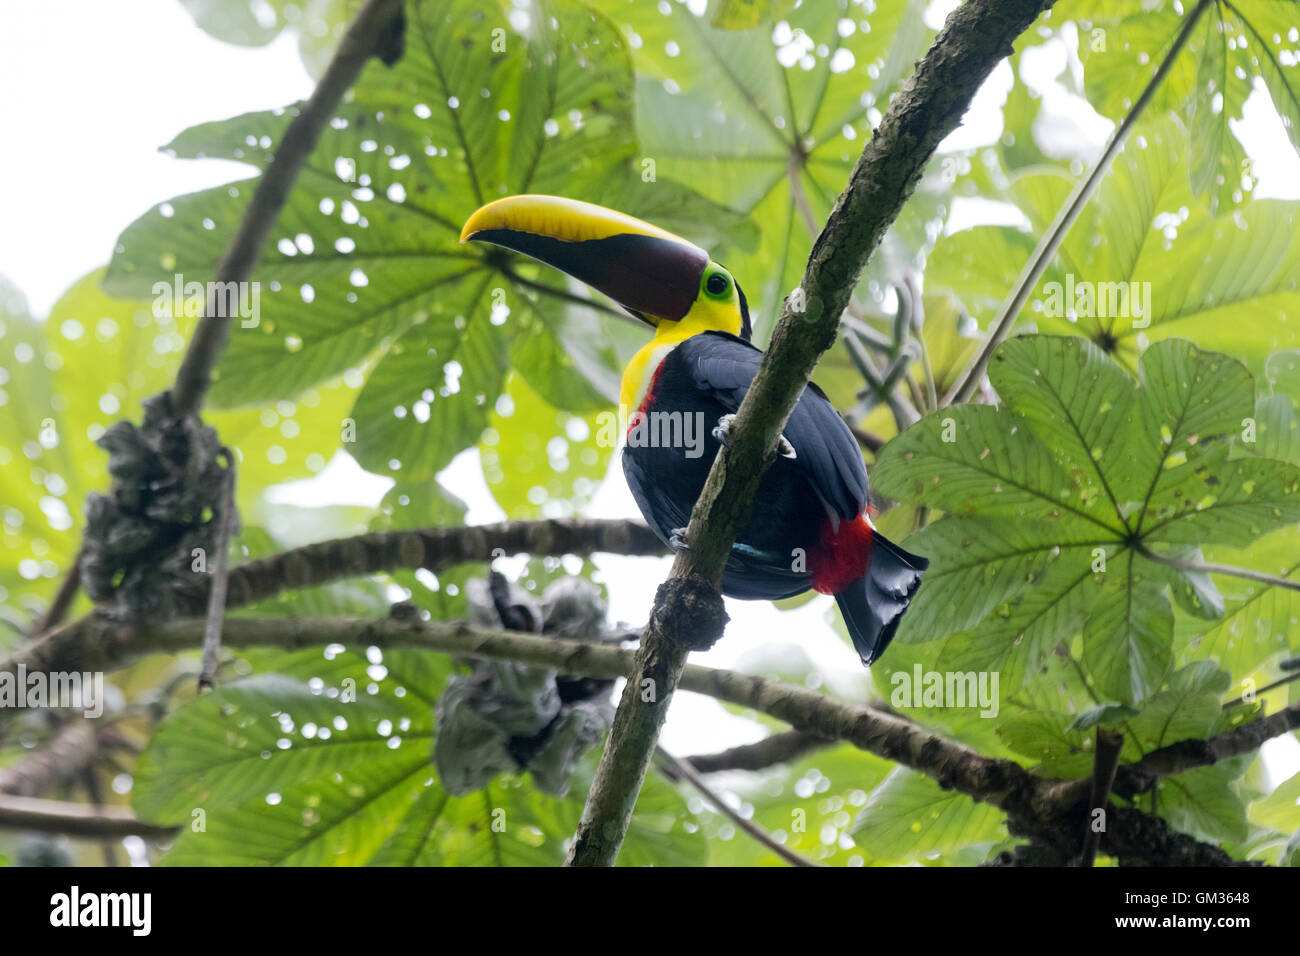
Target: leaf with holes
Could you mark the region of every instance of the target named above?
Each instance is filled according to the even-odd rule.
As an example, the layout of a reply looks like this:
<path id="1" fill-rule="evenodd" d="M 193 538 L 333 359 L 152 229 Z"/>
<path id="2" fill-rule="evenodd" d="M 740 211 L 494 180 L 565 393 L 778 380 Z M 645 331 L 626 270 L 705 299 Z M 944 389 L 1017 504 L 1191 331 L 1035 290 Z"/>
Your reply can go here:
<path id="1" fill-rule="evenodd" d="M 91 446 L 119 417 L 138 418 L 141 401 L 170 387 L 194 318 L 156 310 L 149 300 L 114 300 L 102 293 L 99 270 L 79 279 L 56 303 L 43 324 L 26 315 L 17 301 L 0 314 L 0 352 L 13 358 L 0 369 L 0 385 L 6 398 L 0 406 L 0 487 L 8 516 L 3 526 L 4 559 L 0 564 L 0 587 L 5 588 L 4 613 L 25 629 L 40 606 L 26 603 L 35 595 L 52 598 L 59 570 L 69 567 L 78 545 L 77 528 L 87 492 L 108 487 L 107 454 Z M 322 469 L 340 444 L 341 424 L 355 393 L 341 381 L 306 390 L 296 402 L 282 401 L 254 408 L 204 414 L 206 423 L 216 428 L 222 441 L 236 451 L 239 467 L 238 503 L 246 521 L 256 521 L 263 490 L 275 483 L 305 478 Z"/>
<path id="2" fill-rule="evenodd" d="M 252 657 L 273 672 L 239 681 L 180 707 L 155 733 L 138 766 L 132 804 L 141 818 L 182 825 L 181 834 L 163 862 L 173 865 L 558 865 L 582 809 L 581 792 L 560 800 L 536 793 L 521 777 L 502 777 L 480 791 L 455 799 L 442 790 L 430 760 L 434 730 L 432 704 L 450 672 L 446 657 L 422 651 L 387 652 L 380 663 L 352 653 L 328 649 Z M 689 818 L 682 800 L 665 785 L 651 785 L 632 822 L 623 863 L 697 865 L 705 862 L 705 841 L 685 828 Z"/>
<path id="3" fill-rule="evenodd" d="M 429 478 L 480 437 L 512 363 L 541 391 L 539 353 L 565 353 L 567 303 L 563 286 L 533 263 L 494 249 L 460 245 L 460 226 L 477 206 L 503 195 L 526 192 L 555 193 L 613 204 L 704 240 L 729 230 L 740 217 L 663 177 L 648 187 L 636 167 L 631 64 L 623 41 L 611 23 L 577 0 L 550 0 L 525 7 L 460 0 L 410 9 L 405 55 L 394 68 L 370 63 L 301 171 L 256 274 L 260 295 L 256 313 L 235 324 L 210 397 L 216 404 L 237 405 L 288 398 L 344 373 L 367 373 L 354 409 L 356 445 L 350 450 L 366 469 L 411 481 Z M 110 269 L 109 286 L 117 294 L 144 294 L 157 279 L 207 280 L 233 234 L 257 181 L 247 180 L 165 202 L 126 229 Z M 227 158 L 266 167 L 297 107 L 197 126 L 181 134 L 168 148 L 178 156 Z M 588 411 L 604 392 L 580 383 L 546 395 Z M 592 350 L 586 367 L 604 388 L 613 354 Z"/>
<path id="4" fill-rule="evenodd" d="M 776 25 L 739 32 L 719 27 L 687 5 L 613 0 L 603 5 L 628 38 L 638 70 L 637 123 L 643 149 L 659 175 L 690 183 L 717 203 L 747 212 L 762 231 L 756 249 L 743 237 L 726 237 L 725 263 L 748 292 L 760 340 L 768 334 L 784 297 L 799 283 L 811 247 L 879 114 L 933 36 L 921 17 L 925 4 L 908 0 L 875 6 L 842 0 L 805 3 L 778 19 Z M 924 223 L 938 216 L 937 194 L 929 182 L 909 202 L 886 245 L 903 250 L 872 258 L 871 277 L 882 278 L 898 259 L 910 259 L 925 240 Z"/>
<path id="5" fill-rule="evenodd" d="M 1300 334 L 1288 317 L 1300 310 L 1300 201 L 1249 198 L 1228 214 L 1213 217 L 1204 198 L 1193 197 L 1185 171 L 1193 154 L 1193 139 L 1177 117 L 1168 116 L 1139 123 L 1044 275 L 1018 319 L 1046 331 L 1086 336 L 1132 370 L 1137 368 L 1140 338 L 1153 341 L 1175 336 L 1192 339 L 1202 347 L 1232 352 L 1258 374 L 1275 351 L 1300 346 Z M 984 327 L 992 320 L 1028 259 L 1040 229 L 1039 202 L 1025 195 L 1024 179 L 1047 174 L 1021 173 L 1006 193 L 1034 224 L 1033 233 L 1006 226 L 980 226 L 940 238 L 926 273 L 927 285 L 951 289 Z"/>
<path id="6" fill-rule="evenodd" d="M 988 373 L 1002 406 L 958 406 L 931 413 L 881 450 L 872 478 L 875 490 L 888 497 L 949 512 L 908 542 L 934 562 L 913 608 L 900 627 L 899 642 L 908 643 L 947 638 L 939 660 L 949 670 L 1002 670 L 1004 691 L 1014 694 L 1049 651 L 1082 633 L 1082 665 L 1104 697 L 1126 704 L 1137 704 L 1159 687 L 1173 665 L 1173 598 L 1209 616 L 1223 603 L 1206 574 L 1173 568 L 1170 560 L 1185 560 L 1189 543 L 1241 546 L 1300 518 L 1300 468 L 1271 458 L 1230 456 L 1255 405 L 1252 375 L 1238 362 L 1179 340 L 1160 341 L 1143 355 L 1136 383 L 1096 347 L 1077 337 L 1036 336 L 1010 339 L 995 354 Z"/>

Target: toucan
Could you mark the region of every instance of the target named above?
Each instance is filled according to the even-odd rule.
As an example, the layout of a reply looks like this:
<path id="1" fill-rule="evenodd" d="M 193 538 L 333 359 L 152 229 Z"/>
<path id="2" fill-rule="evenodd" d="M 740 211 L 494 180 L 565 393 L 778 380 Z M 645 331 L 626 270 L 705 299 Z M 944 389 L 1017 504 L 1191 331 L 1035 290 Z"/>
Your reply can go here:
<path id="1" fill-rule="evenodd" d="M 464 225 L 460 240 L 485 242 L 529 256 L 592 287 L 654 330 L 653 338 L 632 357 L 622 377 L 621 403 L 629 418 L 622 459 L 628 485 L 645 519 L 658 537 L 673 550 L 685 547 L 685 529 L 716 454 L 729 440 L 729 427 L 759 368 L 762 352 L 750 342 L 752 330 L 747 298 L 730 273 L 699 246 L 654 225 L 598 205 L 555 196 L 519 195 L 493 201 L 474 212 Z M 863 664 L 875 662 L 890 642 L 929 562 L 889 541 L 873 525 L 864 460 L 853 434 L 822 391 L 812 384 L 806 386 L 781 436 L 775 461 L 763 478 L 748 525 L 739 533 L 724 571 L 722 592 L 734 598 L 778 600 L 812 590 L 834 595 Z"/>

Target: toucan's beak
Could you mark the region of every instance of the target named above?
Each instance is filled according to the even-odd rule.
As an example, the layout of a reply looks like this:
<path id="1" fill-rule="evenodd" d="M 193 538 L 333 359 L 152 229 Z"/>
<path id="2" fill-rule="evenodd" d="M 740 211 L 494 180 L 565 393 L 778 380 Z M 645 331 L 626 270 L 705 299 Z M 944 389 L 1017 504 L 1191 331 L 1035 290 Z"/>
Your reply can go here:
<path id="1" fill-rule="evenodd" d="M 594 204 L 547 195 L 521 195 L 497 200 L 482 207 L 467 220 L 460 241 L 483 241 L 520 252 L 555 268 L 591 286 L 654 325 L 658 319 L 681 320 L 694 304 L 709 256 L 703 249 L 654 225 Z"/>

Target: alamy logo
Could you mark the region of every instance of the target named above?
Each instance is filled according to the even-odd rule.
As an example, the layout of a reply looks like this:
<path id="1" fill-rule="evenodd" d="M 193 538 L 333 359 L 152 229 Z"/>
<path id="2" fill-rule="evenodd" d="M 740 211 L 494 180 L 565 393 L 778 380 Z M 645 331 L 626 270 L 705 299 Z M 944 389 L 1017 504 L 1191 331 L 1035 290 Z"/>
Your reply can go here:
<path id="1" fill-rule="evenodd" d="M 185 282 L 183 274 L 177 273 L 171 283 L 161 281 L 154 284 L 152 290 L 154 297 L 151 313 L 158 319 L 174 318 L 182 315 L 193 318 L 206 314 L 240 319 L 241 328 L 254 328 L 260 323 L 260 282 Z"/>
<path id="2" fill-rule="evenodd" d="M 1131 320 L 1131 327 L 1139 329 L 1147 328 L 1151 323 L 1152 294 L 1150 281 L 1106 282 L 1076 281 L 1073 273 L 1065 275 L 1065 284 L 1053 281 L 1044 284 L 1043 310 L 1046 315 L 1054 317 L 1091 318 L 1122 318 Z"/>
<path id="3" fill-rule="evenodd" d="M 616 447 L 621 436 L 625 436 L 628 448 L 682 448 L 686 458 L 694 459 L 702 456 L 708 424 L 703 412 L 659 411 L 633 411 L 629 414 L 626 405 L 620 405 L 618 413 L 602 412 L 598 416 L 597 444 L 603 447 Z"/>
<path id="4" fill-rule="evenodd" d="M 56 893 L 51 898 L 50 925 L 56 927 L 129 927 L 135 936 L 148 936 L 151 931 L 151 894 L 147 892 L 124 893 L 82 893 L 78 885 L 72 885 L 69 893 Z"/>
<path id="5" fill-rule="evenodd" d="M 96 718 L 102 715 L 104 707 L 103 693 L 104 677 L 103 672 L 58 672 L 28 671 L 24 664 L 19 663 L 13 672 L 0 672 L 0 709 L 21 708 L 65 708 L 82 710 L 84 717 Z"/>
<path id="6" fill-rule="evenodd" d="M 889 676 L 893 688 L 890 699 L 891 705 L 896 708 L 920 707 L 949 708 L 980 708 L 980 717 L 995 718 L 999 711 L 999 672 L 923 671 L 921 664 L 915 664 L 911 673 L 901 669 Z"/>

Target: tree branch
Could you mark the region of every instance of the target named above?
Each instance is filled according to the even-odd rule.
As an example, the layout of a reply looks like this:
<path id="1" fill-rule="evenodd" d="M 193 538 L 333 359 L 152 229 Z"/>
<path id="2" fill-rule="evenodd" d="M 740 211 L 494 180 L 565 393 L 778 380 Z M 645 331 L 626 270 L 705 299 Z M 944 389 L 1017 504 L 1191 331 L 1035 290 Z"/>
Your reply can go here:
<path id="1" fill-rule="evenodd" d="M 1096 733 L 1096 746 L 1094 754 L 1094 771 L 1087 815 L 1085 819 L 1085 836 L 1078 866 L 1089 867 L 1093 865 L 1104 827 L 1104 815 L 1123 748 L 1124 738 L 1120 732 L 1098 727 Z M 1098 829 L 1092 814 L 1099 810 L 1103 813 L 1103 829 Z"/>
<path id="2" fill-rule="evenodd" d="M 0 795 L 0 828 L 5 828 L 64 834 L 81 837 L 103 839 L 118 839 L 131 835 L 153 838 L 169 838 L 175 836 L 180 828 L 145 823 L 135 818 L 130 811 L 115 807 L 96 808 L 79 803 L 5 795 Z"/>
<path id="3" fill-rule="evenodd" d="M 322 130 L 335 113 L 343 97 L 373 56 L 392 66 L 401 56 L 405 21 L 402 0 L 367 0 L 341 41 L 315 91 L 289 125 L 272 161 L 263 173 L 230 246 L 216 270 L 203 317 L 196 328 L 179 369 L 170 396 L 171 413 L 178 419 L 197 412 L 211 383 L 212 372 L 227 342 L 231 317 L 225 313 L 229 298 L 220 294 L 220 284 L 247 282 L 301 169 L 318 142 Z"/>
<path id="4" fill-rule="evenodd" d="M 1257 750 L 1266 741 L 1300 728 L 1300 702 L 1208 739 L 1190 739 L 1177 742 L 1151 752 L 1140 760 L 1119 768 L 1114 788 L 1116 792 L 1129 797 L 1150 791 L 1162 777 L 1201 767 Z"/>
<path id="5" fill-rule="evenodd" d="M 39 749 L 23 757 L 8 767 L 0 768 L 0 794 L 33 797 L 60 785 L 78 780 L 99 753 L 98 733 L 90 720 L 70 719 L 56 730 L 53 737 Z"/>
<path id="6" fill-rule="evenodd" d="M 67 571 L 59 589 L 50 606 L 30 633 L 30 637 L 38 637 L 61 623 L 74 602 L 81 584 L 81 561 L 84 550 L 84 544 L 73 558 L 71 567 Z"/>
<path id="7" fill-rule="evenodd" d="M 573 518 L 498 523 L 490 525 L 441 527 L 377 532 L 311 544 L 241 564 L 229 571 L 227 607 L 238 607 L 265 600 L 283 591 L 312 587 L 347 578 L 397 570 L 426 569 L 436 572 L 458 564 L 486 562 L 505 554 L 564 555 L 586 556 L 598 552 L 632 556 L 665 555 L 666 549 L 645 524 L 636 521 Z M 195 591 L 186 595 L 186 602 L 195 613 L 205 605 L 211 583 L 207 575 L 196 577 Z"/>
<path id="8" fill-rule="evenodd" d="M 798 731 L 788 731 L 773 734 L 755 743 L 733 747 L 717 753 L 696 755 L 683 758 L 700 773 L 713 773 L 733 770 L 758 771 L 776 765 L 790 762 L 831 745 L 834 741 Z"/>
<path id="9" fill-rule="evenodd" d="M 746 525 L 761 478 L 774 457 L 779 436 L 819 357 L 834 343 L 841 316 L 866 263 L 916 185 L 939 142 L 958 125 L 980 85 L 998 63 L 1012 52 L 1012 43 L 1053 0 L 969 0 L 952 13 L 936 41 L 892 104 L 857 162 L 848 185 L 814 245 L 801 285 L 803 295 L 787 299 L 767 353 L 732 425 L 733 444 L 716 457 L 704 490 L 693 510 L 687 536 L 688 549 L 677 556 L 671 577 L 659 590 L 638 655 L 636 671 L 628 681 L 566 863 L 573 865 L 612 865 L 617 856 L 668 707 L 690 649 L 709 647 L 721 634 L 727 620 L 718 591 L 724 565 L 737 534 Z M 806 306 L 803 312 L 794 312 L 794 301 Z"/>
<path id="10" fill-rule="evenodd" d="M 991 758 L 932 732 L 902 716 L 873 706 L 842 703 L 802 687 L 690 664 L 684 668 L 679 688 L 754 709 L 788 723 L 803 735 L 824 740 L 844 740 L 862 749 L 930 776 L 941 785 L 1005 810 L 1011 832 L 1028 835 L 1068 856 L 1075 854 L 1078 843 L 1070 838 L 1080 824 L 1087 781 L 1061 781 L 1037 778 L 1013 761 Z M 504 659 L 583 676 L 608 679 L 631 674 L 642 656 L 618 647 L 505 631 L 481 630 L 461 621 L 423 622 L 418 620 L 325 618 L 233 618 L 225 621 L 224 644 L 233 647 L 273 647 L 291 650 L 337 643 L 352 647 L 417 648 L 463 656 Z M 1100 848 L 1123 859 L 1126 854 L 1157 864 L 1164 852 L 1188 865 L 1229 865 L 1235 861 L 1219 850 L 1169 830 L 1162 821 L 1134 810 L 1111 821 Z M 91 669 L 122 667 L 147 654 L 194 651 L 206 622 L 198 618 L 168 621 L 140 631 L 102 626 L 86 651 Z M 0 664 L 0 674 L 22 663 L 32 668 L 33 660 L 16 655 Z M 0 772 L 0 785 L 17 769 L 17 765 Z M 48 760 L 45 750 L 27 760 Z M 89 722 L 79 721 L 74 726 L 87 729 Z"/>
<path id="11" fill-rule="evenodd" d="M 201 667 L 197 683 L 200 691 L 211 690 L 220 661 L 221 630 L 227 604 L 228 584 L 228 554 L 235 509 L 234 492 L 237 476 L 236 456 L 230 449 L 223 446 L 222 453 L 226 461 L 226 471 L 223 478 L 219 524 L 214 542 L 216 549 L 207 609 L 206 623 L 202 645 Z"/>

